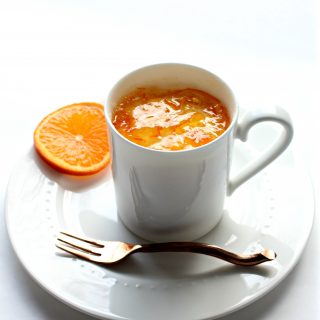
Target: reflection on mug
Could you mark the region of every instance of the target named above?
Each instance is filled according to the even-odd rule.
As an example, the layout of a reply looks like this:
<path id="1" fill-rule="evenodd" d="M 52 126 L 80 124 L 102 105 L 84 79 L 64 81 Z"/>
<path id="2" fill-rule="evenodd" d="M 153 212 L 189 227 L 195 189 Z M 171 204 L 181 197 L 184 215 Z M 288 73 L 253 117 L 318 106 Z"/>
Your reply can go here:
<path id="1" fill-rule="evenodd" d="M 132 197 L 134 204 L 136 217 L 141 222 L 147 221 L 152 222 L 155 226 L 166 222 L 169 214 L 171 219 L 179 219 L 188 214 L 190 208 L 196 199 L 202 187 L 202 182 L 205 171 L 205 161 L 202 161 L 195 169 L 188 171 L 184 168 L 175 167 L 170 170 L 164 175 L 162 170 L 161 175 L 152 168 L 144 167 L 132 167 L 129 173 L 130 179 Z M 159 188 L 159 180 L 167 181 L 167 188 Z M 160 185 L 165 185 L 161 183 Z"/>

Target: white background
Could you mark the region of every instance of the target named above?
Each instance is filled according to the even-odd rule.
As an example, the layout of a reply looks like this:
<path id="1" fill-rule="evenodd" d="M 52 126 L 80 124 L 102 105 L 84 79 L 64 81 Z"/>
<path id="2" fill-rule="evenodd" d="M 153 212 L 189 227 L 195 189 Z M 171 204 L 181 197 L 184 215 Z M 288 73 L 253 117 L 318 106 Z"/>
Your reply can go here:
<path id="1" fill-rule="evenodd" d="M 0 144 L 1 148 L 0 165 L 0 318 L 32 320 L 43 319 L 89 319 L 90 317 L 73 310 L 56 300 L 38 286 L 26 273 L 13 253 L 5 230 L 4 213 L 5 189 L 14 164 L 23 156 L 32 145 L 33 130 L 41 119 L 48 113 L 61 106 L 78 101 L 103 101 L 107 95 L 109 87 L 127 72 L 147 64 L 162 62 L 180 62 L 194 64 L 212 71 L 224 78 L 234 90 L 242 108 L 278 104 L 287 109 L 291 115 L 295 126 L 294 146 L 296 151 L 304 155 L 305 167 L 313 178 L 316 195 L 319 191 L 319 127 L 317 85 L 319 66 L 316 61 L 319 50 L 319 3 L 310 0 L 300 1 L 279 0 L 259 1 L 250 0 L 234 1 L 145 1 L 50 0 L 0 1 Z M 320 240 L 319 213 L 316 213 L 314 228 L 304 254 L 295 269 L 277 288 L 254 304 L 227 317 L 223 320 L 248 319 L 271 320 L 320 319 L 320 257 Z"/>

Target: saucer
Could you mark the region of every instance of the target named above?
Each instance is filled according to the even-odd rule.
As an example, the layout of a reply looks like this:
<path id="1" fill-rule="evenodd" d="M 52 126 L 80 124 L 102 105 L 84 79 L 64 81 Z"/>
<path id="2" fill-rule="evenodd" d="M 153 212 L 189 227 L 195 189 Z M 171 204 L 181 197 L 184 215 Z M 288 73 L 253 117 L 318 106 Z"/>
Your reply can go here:
<path id="1" fill-rule="evenodd" d="M 9 236 L 16 254 L 27 271 L 44 289 L 63 302 L 76 309 L 96 317 L 106 319 L 214 319 L 235 311 L 251 303 L 273 289 L 292 269 L 297 262 L 307 241 L 312 226 L 314 210 L 312 184 L 290 149 L 263 171 L 239 188 L 226 202 L 224 215 L 217 227 L 198 241 L 215 244 L 238 253 L 248 253 L 271 247 L 278 255 L 276 260 L 251 268 L 238 267 L 208 256 L 186 253 L 135 254 L 121 263 L 108 267 L 94 264 L 71 256 L 57 249 L 54 244 L 57 233 L 61 229 L 94 238 L 141 243 L 145 242 L 128 231 L 117 218 L 113 182 L 109 168 L 91 178 L 74 178 L 57 173 L 41 162 L 31 149 L 14 170 L 9 183 L 6 201 L 6 222 Z M 233 167 L 234 172 L 259 151 L 235 144 Z"/>

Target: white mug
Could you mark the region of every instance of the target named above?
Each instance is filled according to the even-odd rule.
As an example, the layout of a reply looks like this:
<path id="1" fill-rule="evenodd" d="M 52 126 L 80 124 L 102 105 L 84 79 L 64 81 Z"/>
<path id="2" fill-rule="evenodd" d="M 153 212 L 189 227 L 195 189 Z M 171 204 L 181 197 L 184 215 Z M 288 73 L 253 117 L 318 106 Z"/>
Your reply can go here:
<path id="1" fill-rule="evenodd" d="M 110 92 L 105 107 L 105 112 L 111 138 L 112 158 L 112 170 L 115 188 L 118 214 L 125 226 L 138 236 L 151 241 L 188 241 L 197 239 L 207 233 L 218 223 L 222 216 L 225 197 L 231 195 L 234 190 L 266 166 L 284 151 L 291 141 L 293 134 L 293 130 L 290 118 L 284 110 L 278 107 L 264 111 L 259 109 L 248 112 L 239 123 L 238 118 L 238 107 L 233 92 L 219 77 L 203 69 L 190 65 L 170 63 L 147 66 L 130 73 L 119 81 Z M 200 147 L 188 150 L 178 151 L 159 151 L 143 147 L 128 140 L 118 132 L 112 123 L 112 111 L 119 99 L 139 87 L 153 87 L 173 89 L 186 88 L 200 89 L 218 98 L 227 108 L 231 121 L 230 126 L 220 137 Z M 234 177 L 229 178 L 232 154 L 233 141 L 236 137 L 245 142 L 250 128 L 256 124 L 265 121 L 271 121 L 279 123 L 283 128 L 281 136 L 257 159 L 248 165 Z"/>

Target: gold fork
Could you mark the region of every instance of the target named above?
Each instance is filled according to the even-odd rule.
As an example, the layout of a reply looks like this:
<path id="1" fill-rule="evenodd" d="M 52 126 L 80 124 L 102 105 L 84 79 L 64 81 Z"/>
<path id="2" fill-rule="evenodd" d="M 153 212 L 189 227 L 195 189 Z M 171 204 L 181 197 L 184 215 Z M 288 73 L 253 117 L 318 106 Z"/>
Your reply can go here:
<path id="1" fill-rule="evenodd" d="M 226 261 L 230 263 L 242 266 L 252 266 L 273 260 L 276 258 L 276 254 L 273 250 L 267 249 L 257 253 L 244 255 L 231 252 L 220 247 L 204 243 L 188 242 L 174 242 L 162 243 L 140 244 L 134 244 L 117 241 L 108 241 L 96 240 L 82 236 L 78 236 L 65 232 L 60 232 L 57 238 L 56 245 L 59 248 L 69 253 L 90 261 L 106 265 L 115 263 L 120 261 L 131 254 L 141 252 L 145 253 L 156 252 L 187 252 L 203 254 L 218 258 Z"/>

